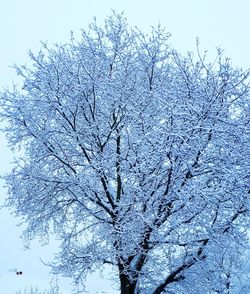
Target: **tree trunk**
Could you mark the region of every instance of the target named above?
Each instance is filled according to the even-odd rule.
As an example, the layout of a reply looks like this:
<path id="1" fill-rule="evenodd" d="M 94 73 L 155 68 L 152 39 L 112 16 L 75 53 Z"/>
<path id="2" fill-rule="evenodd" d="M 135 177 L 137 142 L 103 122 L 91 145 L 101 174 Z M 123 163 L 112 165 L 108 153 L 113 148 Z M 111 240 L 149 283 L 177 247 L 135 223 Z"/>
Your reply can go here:
<path id="1" fill-rule="evenodd" d="M 120 282 L 121 288 L 120 286 L 121 292 L 119 293 L 124 294 L 137 294 L 135 293 L 136 289 L 136 285 L 137 281 L 136 280 L 134 281 L 130 281 L 129 277 L 126 275 L 122 273 L 120 275 Z"/>

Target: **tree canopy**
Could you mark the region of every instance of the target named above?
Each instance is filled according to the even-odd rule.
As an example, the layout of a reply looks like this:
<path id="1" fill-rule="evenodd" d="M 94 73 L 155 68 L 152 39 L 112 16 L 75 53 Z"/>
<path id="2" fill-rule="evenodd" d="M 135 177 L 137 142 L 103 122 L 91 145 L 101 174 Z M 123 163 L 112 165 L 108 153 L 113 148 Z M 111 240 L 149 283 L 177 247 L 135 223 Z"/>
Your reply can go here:
<path id="1" fill-rule="evenodd" d="M 160 26 L 152 29 L 151 35 L 146 35 L 137 29 L 128 27 L 125 16 L 113 13 L 101 28 L 95 21 L 83 32 L 79 42 L 72 36 L 68 44 L 49 47 L 45 44 L 37 55 L 29 53 L 33 65 L 17 67 L 17 73 L 23 77 L 23 87 L 1 92 L 1 118 L 9 123 L 5 129 L 10 145 L 21 151 L 13 171 L 6 178 L 9 188 L 7 203 L 17 215 L 22 217 L 27 225 L 24 235 L 27 241 L 37 236 L 44 240 L 55 233 L 62 244 L 53 265 L 54 271 L 74 278 L 76 282 L 83 281 L 87 274 L 106 264 L 110 265 L 116 273 L 122 294 L 143 293 L 229 293 L 233 288 L 238 277 L 243 278 L 240 255 L 247 240 L 246 230 L 249 225 L 249 147 L 247 133 L 249 126 L 249 87 L 246 72 L 232 66 L 229 59 L 224 58 L 219 49 L 216 62 L 208 63 L 202 54 L 196 61 L 192 53 L 182 56 L 168 45 L 169 34 Z"/>

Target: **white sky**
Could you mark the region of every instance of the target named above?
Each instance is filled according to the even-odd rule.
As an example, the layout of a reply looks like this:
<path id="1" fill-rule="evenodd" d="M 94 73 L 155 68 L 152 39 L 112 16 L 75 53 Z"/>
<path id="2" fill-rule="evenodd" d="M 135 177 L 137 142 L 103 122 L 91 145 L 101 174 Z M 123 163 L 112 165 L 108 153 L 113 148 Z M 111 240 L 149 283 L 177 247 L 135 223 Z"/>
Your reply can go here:
<path id="1" fill-rule="evenodd" d="M 151 25 L 163 24 L 172 35 L 171 43 L 174 48 L 183 53 L 196 50 L 196 37 L 199 37 L 201 50 L 208 50 L 208 56 L 212 59 L 215 55 L 215 47 L 219 46 L 225 50 L 225 54 L 232 59 L 232 63 L 245 69 L 250 68 L 250 38 L 249 34 L 250 24 L 250 0 L 134 0 L 0 0 L 0 35 L 1 39 L 0 52 L 0 89 L 11 86 L 16 80 L 15 73 L 9 66 L 15 63 L 19 65 L 26 63 L 28 59 L 27 53 L 29 49 L 36 52 L 40 46 L 40 41 L 47 41 L 51 44 L 68 42 L 71 30 L 78 34 L 82 28 L 87 26 L 95 15 L 100 22 L 114 9 L 119 12 L 124 11 L 130 25 L 136 25 L 143 30 L 148 30 Z M 22 230 L 14 225 L 18 222 L 3 209 L 0 213 L 0 234 L 2 238 L 0 245 L 0 294 L 13 294 L 15 290 L 22 287 L 26 284 L 31 284 L 45 287 L 49 284 L 48 269 L 41 264 L 40 257 L 46 261 L 52 256 L 52 252 L 56 250 L 56 245 L 52 245 L 48 248 L 41 248 L 35 242 L 30 251 L 20 250 L 23 246 L 19 236 Z M 10 168 L 11 154 L 6 145 L 4 138 L 0 133 L 0 174 L 6 173 Z M 88 283 L 88 290 L 90 294 L 99 293 L 98 291 L 105 290 L 110 294 L 116 293 L 96 277 L 91 277 Z M 18 267 L 25 272 L 22 277 L 9 272 L 8 269 Z M 0 185 L 1 199 L 5 197 L 6 191 L 2 188 L 3 182 L 1 181 Z M 70 291 L 64 283 L 65 293 Z"/>

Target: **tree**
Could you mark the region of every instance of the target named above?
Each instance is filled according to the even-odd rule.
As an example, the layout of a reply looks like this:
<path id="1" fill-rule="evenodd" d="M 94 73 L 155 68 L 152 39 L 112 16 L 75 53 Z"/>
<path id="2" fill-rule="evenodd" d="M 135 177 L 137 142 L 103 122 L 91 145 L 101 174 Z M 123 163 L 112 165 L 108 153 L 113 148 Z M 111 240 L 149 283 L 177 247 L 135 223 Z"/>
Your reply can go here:
<path id="1" fill-rule="evenodd" d="M 1 117 L 9 123 L 5 129 L 10 145 L 21 152 L 12 173 L 6 178 L 9 188 L 7 204 L 19 216 L 23 217 L 27 225 L 24 236 L 27 241 L 38 235 L 42 239 L 55 233 L 61 241 L 61 248 L 52 266 L 55 272 L 73 277 L 77 283 L 89 273 L 107 264 L 112 266 L 116 272 L 122 294 L 143 293 L 229 293 L 234 286 L 233 279 L 243 275 L 239 257 L 247 240 L 246 229 L 249 224 L 249 191 L 247 170 L 248 158 L 247 129 L 249 125 L 249 88 L 247 82 L 247 72 L 232 67 L 229 60 L 224 58 L 219 49 L 216 62 L 209 64 L 201 54 L 196 62 L 190 53 L 185 58 L 168 46 L 169 35 L 160 26 L 152 29 L 152 34 L 148 36 L 138 30 L 129 28 L 124 17 L 115 13 L 107 19 L 103 28 L 93 22 L 87 31 L 82 31 L 82 39 L 78 42 L 72 37 L 68 45 L 56 45 L 51 49 L 45 43 L 38 55 L 30 54 L 33 64 L 29 67 L 17 67 L 18 74 L 24 78 L 23 88 L 1 93 Z"/>
<path id="2" fill-rule="evenodd" d="M 37 288 L 33 288 L 32 286 L 29 290 L 25 289 L 24 291 L 17 291 L 16 294 L 62 294 L 62 292 L 60 292 L 59 287 L 56 285 L 52 285 L 54 286 L 51 286 L 49 290 L 40 290 Z"/>

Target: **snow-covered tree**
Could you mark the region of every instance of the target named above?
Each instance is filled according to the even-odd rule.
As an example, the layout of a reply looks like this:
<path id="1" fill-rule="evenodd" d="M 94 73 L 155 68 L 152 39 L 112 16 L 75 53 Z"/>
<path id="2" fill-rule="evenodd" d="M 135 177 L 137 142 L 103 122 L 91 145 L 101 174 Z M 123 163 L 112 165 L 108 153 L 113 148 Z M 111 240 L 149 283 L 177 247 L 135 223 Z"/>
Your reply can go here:
<path id="1" fill-rule="evenodd" d="M 115 14 L 107 18 L 104 27 L 99 27 L 95 21 L 82 34 L 81 41 L 76 41 L 73 35 L 69 43 L 49 48 L 45 43 L 38 55 L 30 53 L 32 66 L 17 67 L 17 71 L 24 79 L 23 88 L 2 92 L 1 97 L 1 117 L 9 123 L 5 129 L 10 145 L 19 152 L 15 170 L 6 178 L 9 187 L 8 206 L 28 224 L 24 236 L 27 241 L 39 236 L 42 240 L 55 233 L 62 244 L 52 265 L 55 272 L 73 277 L 77 283 L 89 273 L 108 264 L 116 271 L 122 294 L 143 293 L 230 293 L 234 286 L 233 280 L 243 275 L 240 255 L 247 240 L 246 230 L 249 225 L 249 183 L 247 131 L 249 127 L 249 90 L 247 82 L 247 73 L 232 67 L 230 61 L 223 58 L 219 49 L 216 61 L 210 64 L 201 56 L 195 61 L 191 53 L 183 57 L 167 45 L 169 36 L 161 27 L 153 28 L 151 35 L 145 35 L 137 29 L 129 29 L 124 16 Z"/>
<path id="2" fill-rule="evenodd" d="M 30 289 L 26 289 L 22 291 L 20 290 L 15 293 L 18 294 L 62 294 L 62 292 L 60 291 L 58 286 L 56 285 L 52 286 L 51 286 L 49 290 L 40 290 L 37 288 L 31 287 Z"/>

